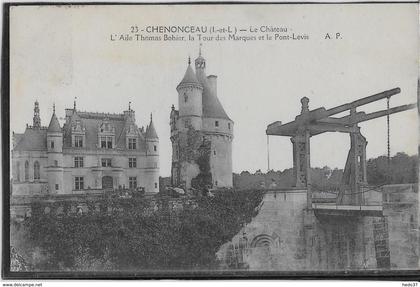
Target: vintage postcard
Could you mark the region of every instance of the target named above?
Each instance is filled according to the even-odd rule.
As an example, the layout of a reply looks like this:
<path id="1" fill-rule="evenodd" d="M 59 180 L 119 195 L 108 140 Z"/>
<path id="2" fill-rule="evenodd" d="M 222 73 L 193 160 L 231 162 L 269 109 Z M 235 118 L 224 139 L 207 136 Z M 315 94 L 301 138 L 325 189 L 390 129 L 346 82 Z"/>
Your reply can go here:
<path id="1" fill-rule="evenodd" d="M 68 4 L 5 4 L 3 63 L 3 205 L 6 209 L 3 224 L 3 276 L 7 278 L 165 278 L 194 278 L 312 276 L 398 276 L 419 274 L 418 162 L 418 3 L 279 4 Z"/>

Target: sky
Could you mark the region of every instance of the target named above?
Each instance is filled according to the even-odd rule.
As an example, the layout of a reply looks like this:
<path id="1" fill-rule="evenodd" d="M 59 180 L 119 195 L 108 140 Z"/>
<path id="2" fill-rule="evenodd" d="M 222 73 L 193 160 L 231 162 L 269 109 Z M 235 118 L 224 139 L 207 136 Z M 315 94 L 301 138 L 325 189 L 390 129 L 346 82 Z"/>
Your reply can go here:
<path id="1" fill-rule="evenodd" d="M 329 108 L 396 87 L 401 87 L 401 93 L 391 98 L 391 107 L 416 102 L 418 70 L 417 45 L 417 9 L 415 4 L 331 5 L 236 5 L 82 6 L 28 6 L 12 7 L 11 15 L 10 60 L 10 130 L 19 133 L 24 131 L 26 123 L 32 124 L 34 100 L 39 100 L 42 124 L 47 126 L 51 117 L 53 102 L 62 125 L 65 108 L 72 108 L 76 96 L 78 111 L 121 113 L 128 108 L 128 101 L 136 112 L 136 121 L 139 126 L 147 126 L 151 112 L 160 140 L 160 171 L 162 176 L 170 175 L 171 155 L 169 116 L 172 103 L 177 109 L 178 99 L 176 88 L 186 71 L 188 55 L 194 60 L 198 55 L 199 42 L 197 38 L 193 41 L 110 41 L 111 34 L 129 34 L 131 25 L 139 27 L 169 25 L 252 27 L 268 26 L 285 27 L 292 33 L 309 36 L 309 40 L 291 41 L 202 41 L 202 53 L 207 62 L 207 75 L 214 74 L 218 76 L 218 96 L 230 118 L 234 121 L 233 172 L 267 170 L 267 139 L 265 132 L 267 125 L 275 121 L 290 122 L 300 111 L 300 99 L 308 96 L 310 109 L 322 107 Z M 311 165 L 344 168 L 350 141 L 348 134 L 330 133 L 311 138 Z M 418 139 L 417 112 L 413 110 L 391 116 L 391 154 L 401 151 L 416 155 Z M 362 133 L 368 139 L 367 158 L 387 154 L 386 117 L 360 124 Z M 281 170 L 292 166 L 292 147 L 289 138 L 271 136 L 269 141 L 270 169 Z M 361 107 L 357 110 L 369 112 L 386 109 L 386 100 Z M 325 40 L 326 33 L 333 35 L 340 32 L 340 39 Z"/>

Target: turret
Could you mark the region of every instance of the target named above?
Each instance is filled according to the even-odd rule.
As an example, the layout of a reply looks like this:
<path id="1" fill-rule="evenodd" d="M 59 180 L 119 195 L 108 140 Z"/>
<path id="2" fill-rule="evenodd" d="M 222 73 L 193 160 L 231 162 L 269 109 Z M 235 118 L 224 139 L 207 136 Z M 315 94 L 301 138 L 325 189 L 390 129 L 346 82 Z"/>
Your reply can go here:
<path id="1" fill-rule="evenodd" d="M 184 76 L 182 80 L 177 87 L 178 94 L 179 112 L 179 117 L 181 121 L 179 128 L 180 130 L 187 129 L 191 126 L 196 129 L 200 130 L 202 126 L 202 96 L 203 88 L 198 79 L 191 66 L 191 61 L 189 57 L 188 62 L 188 66 Z"/>
<path id="2" fill-rule="evenodd" d="M 134 123 L 135 121 L 135 111 L 131 109 L 131 102 L 129 102 L 129 105 L 128 110 L 127 110 L 122 113 L 124 113 L 124 117 L 127 121 L 127 119 Z"/>
<path id="3" fill-rule="evenodd" d="M 152 113 L 150 116 L 150 122 L 146 129 L 145 139 L 148 145 L 147 152 L 148 155 L 158 155 L 159 153 L 159 148 L 158 143 L 159 145 L 159 139 L 153 123 Z"/>
<path id="4" fill-rule="evenodd" d="M 150 116 L 150 122 L 146 129 L 145 138 L 146 146 L 147 163 L 146 180 L 145 184 L 146 192 L 151 192 L 155 193 L 159 192 L 159 139 L 153 123 L 152 113 Z"/>
<path id="5" fill-rule="evenodd" d="M 47 148 L 48 160 L 47 169 L 48 175 L 49 193 L 60 193 L 60 191 L 63 191 L 63 156 L 62 152 L 63 142 L 63 134 L 57 117 L 55 113 L 55 104 L 53 107 L 53 114 L 51 118 L 50 123 L 47 130 Z"/>
<path id="6" fill-rule="evenodd" d="M 47 150 L 48 152 L 57 153 L 62 153 L 63 139 L 63 134 L 57 117 L 55 113 L 55 105 L 53 109 L 53 114 L 51 118 L 50 123 L 47 130 Z"/>
<path id="7" fill-rule="evenodd" d="M 206 82 L 206 62 L 203 56 L 202 55 L 201 49 L 201 45 L 200 43 L 199 54 L 199 55 L 197 59 L 195 59 L 195 65 L 196 73 L 198 81 L 202 84 L 205 84 Z"/>

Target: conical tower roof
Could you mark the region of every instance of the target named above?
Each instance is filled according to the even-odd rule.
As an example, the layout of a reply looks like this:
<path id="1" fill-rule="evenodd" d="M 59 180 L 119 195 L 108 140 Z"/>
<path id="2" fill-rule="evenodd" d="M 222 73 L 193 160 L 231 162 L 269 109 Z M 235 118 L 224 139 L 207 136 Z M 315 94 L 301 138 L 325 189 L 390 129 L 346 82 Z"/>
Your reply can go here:
<path id="1" fill-rule="evenodd" d="M 52 116 L 50 122 L 47 132 L 62 132 L 61 129 L 58 119 L 55 113 L 55 109 L 54 107 L 54 111 Z"/>
<path id="2" fill-rule="evenodd" d="M 187 69 L 183 78 L 181 82 L 180 82 L 178 86 L 182 85 L 183 84 L 195 84 L 199 85 L 199 82 L 195 73 L 192 68 L 189 59 L 189 63 Z"/>
<path id="3" fill-rule="evenodd" d="M 147 127 L 146 130 L 146 138 L 149 139 L 158 139 L 158 136 L 153 124 L 152 118 L 152 114 L 151 116 L 150 123 Z"/>
<path id="4" fill-rule="evenodd" d="M 203 117 L 210 118 L 217 118 L 230 120 L 230 119 L 224 109 L 217 96 L 208 86 L 207 82 L 204 86 L 204 90 L 202 99 L 203 109 Z"/>

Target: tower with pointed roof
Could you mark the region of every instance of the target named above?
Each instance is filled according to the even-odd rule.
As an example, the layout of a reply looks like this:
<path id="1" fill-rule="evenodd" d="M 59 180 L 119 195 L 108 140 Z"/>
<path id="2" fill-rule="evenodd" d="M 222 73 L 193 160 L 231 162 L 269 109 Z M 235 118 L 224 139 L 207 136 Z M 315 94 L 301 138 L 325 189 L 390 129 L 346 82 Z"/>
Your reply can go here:
<path id="1" fill-rule="evenodd" d="M 148 126 L 147 124 L 145 135 L 147 163 L 147 167 L 150 167 L 146 171 L 146 182 L 148 190 L 155 190 L 158 188 L 159 176 L 159 138 L 153 123 L 153 118 L 151 113 L 150 118 L 150 122 Z"/>
<path id="2" fill-rule="evenodd" d="M 199 56 L 194 60 L 195 70 L 191 67 L 191 62 L 188 58 L 188 65 L 184 76 L 176 89 L 178 93 L 178 111 L 172 106 L 170 116 L 172 151 L 172 162 L 171 179 L 172 185 L 189 188 L 194 185 L 194 181 L 203 177 L 202 155 L 196 151 L 204 146 L 210 147 L 206 152 L 210 169 L 206 176 L 213 187 L 232 187 L 233 183 L 232 176 L 232 154 L 233 122 L 226 113 L 217 95 L 217 76 L 213 75 L 206 76 L 206 61 L 202 54 L 200 45 Z"/>
<path id="3" fill-rule="evenodd" d="M 183 130 L 187 129 L 190 125 L 197 130 L 201 129 L 202 125 L 202 94 L 203 88 L 198 79 L 191 66 L 191 62 L 189 57 L 187 69 L 183 78 L 176 88 L 178 93 L 179 118 L 180 118 L 185 122 L 184 126 L 180 127 Z"/>
<path id="4" fill-rule="evenodd" d="M 55 104 L 53 107 L 53 112 L 47 131 L 46 142 L 47 140 L 47 155 L 48 161 L 45 169 L 47 173 L 48 183 L 48 189 L 50 193 L 64 193 L 63 170 L 64 163 L 63 160 L 63 133 L 61 128 L 57 117 L 55 111 Z"/>

